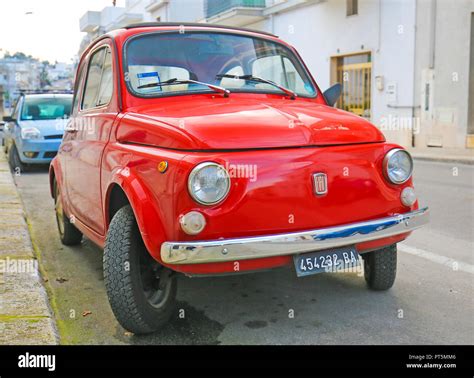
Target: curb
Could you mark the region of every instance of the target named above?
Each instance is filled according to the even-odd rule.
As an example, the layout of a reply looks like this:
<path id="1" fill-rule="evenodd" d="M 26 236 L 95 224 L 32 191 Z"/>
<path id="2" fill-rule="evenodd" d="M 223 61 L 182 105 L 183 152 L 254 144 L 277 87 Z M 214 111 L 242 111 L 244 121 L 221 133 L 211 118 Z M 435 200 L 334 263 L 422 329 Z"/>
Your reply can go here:
<path id="1" fill-rule="evenodd" d="M 52 310 L 49 305 L 47 294 L 39 270 L 39 265 L 36 258 L 24 212 L 23 205 L 3 152 L 1 150 L 0 155 L 0 345 L 59 345 L 59 339 Z"/>
<path id="2" fill-rule="evenodd" d="M 419 155 L 414 153 L 410 153 L 414 160 L 429 161 L 441 162 L 450 163 L 456 163 L 461 164 L 474 165 L 474 159 L 469 157 L 444 156 Z"/>

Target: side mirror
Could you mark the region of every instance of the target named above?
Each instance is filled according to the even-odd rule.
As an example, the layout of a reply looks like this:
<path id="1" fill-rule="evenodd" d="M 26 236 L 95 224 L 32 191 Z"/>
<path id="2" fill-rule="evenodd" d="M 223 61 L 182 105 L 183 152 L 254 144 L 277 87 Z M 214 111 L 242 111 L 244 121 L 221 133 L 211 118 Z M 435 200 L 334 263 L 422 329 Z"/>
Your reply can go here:
<path id="1" fill-rule="evenodd" d="M 326 100 L 326 101 L 329 106 L 334 106 L 341 94 L 342 90 L 342 85 L 339 83 L 337 83 L 327 89 L 323 94 L 323 95 Z"/>
<path id="2" fill-rule="evenodd" d="M 11 116 L 4 116 L 3 119 L 4 122 L 16 122 L 16 120 Z"/>

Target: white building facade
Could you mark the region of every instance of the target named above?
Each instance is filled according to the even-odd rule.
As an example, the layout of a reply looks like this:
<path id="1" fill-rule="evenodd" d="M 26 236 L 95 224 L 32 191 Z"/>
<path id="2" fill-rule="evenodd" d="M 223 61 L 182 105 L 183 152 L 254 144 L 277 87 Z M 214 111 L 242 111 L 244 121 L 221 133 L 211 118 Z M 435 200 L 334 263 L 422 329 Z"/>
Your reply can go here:
<path id="1" fill-rule="evenodd" d="M 251 28 L 273 33 L 296 47 L 322 90 L 337 82 L 343 83 L 343 94 L 337 106 L 367 118 L 383 130 L 388 139 L 407 147 L 432 148 L 438 147 L 462 149 L 474 148 L 474 0 L 222 0 L 129 0 L 124 8 L 108 7 L 101 12 L 87 12 L 80 20 L 81 30 L 87 32 L 88 40 L 106 31 L 136 22 L 204 22 Z"/>
<path id="2" fill-rule="evenodd" d="M 4 112 L 9 113 L 13 105 L 21 90 L 36 89 L 40 89 L 40 79 L 41 63 L 36 60 L 28 59 L 21 59 L 9 57 L 0 59 L 0 84 L 4 109 L 0 109 L 0 112 Z"/>

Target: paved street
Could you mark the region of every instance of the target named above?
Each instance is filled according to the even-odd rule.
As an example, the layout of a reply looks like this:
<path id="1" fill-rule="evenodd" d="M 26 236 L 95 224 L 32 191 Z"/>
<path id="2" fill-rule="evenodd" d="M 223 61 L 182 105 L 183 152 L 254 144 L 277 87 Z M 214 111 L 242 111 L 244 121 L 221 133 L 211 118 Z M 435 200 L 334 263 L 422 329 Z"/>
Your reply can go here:
<path id="1" fill-rule="evenodd" d="M 42 169 L 15 177 L 31 224 L 33 241 L 40 252 L 53 308 L 56 312 L 62 344 L 72 344 L 287 344 L 474 344 L 473 266 L 474 166 L 422 161 L 416 161 L 415 183 L 422 205 L 431 206 L 431 224 L 417 232 L 400 247 L 397 282 L 389 292 L 373 292 L 366 289 L 364 278 L 354 273 L 323 274 L 297 279 L 292 268 L 256 274 L 215 278 L 192 278 L 180 277 L 178 293 L 179 308 L 186 310 L 184 320 L 176 316 L 167 329 L 150 336 L 141 337 L 129 335 L 118 325 L 109 307 L 102 278 L 102 252 L 87 239 L 81 246 L 70 248 L 61 245 L 57 234 L 52 201 L 49 195 L 47 169 Z"/>

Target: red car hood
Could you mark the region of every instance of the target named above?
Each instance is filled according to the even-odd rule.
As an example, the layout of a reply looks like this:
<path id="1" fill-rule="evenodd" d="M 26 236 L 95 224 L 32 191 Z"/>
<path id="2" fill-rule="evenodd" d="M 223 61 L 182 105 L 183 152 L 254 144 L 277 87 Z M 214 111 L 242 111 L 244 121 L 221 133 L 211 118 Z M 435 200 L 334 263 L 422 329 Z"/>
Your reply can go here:
<path id="1" fill-rule="evenodd" d="M 192 101 L 186 100 L 133 108 L 125 115 L 117 132 L 117 139 L 122 142 L 138 143 L 176 149 L 241 149 L 336 145 L 377 142 L 385 141 L 383 134 L 374 126 L 364 119 L 344 111 L 309 101 L 301 100 L 292 101 L 287 99 L 269 100 L 265 102 L 251 99 L 233 98 L 225 99 L 194 98 Z"/>

